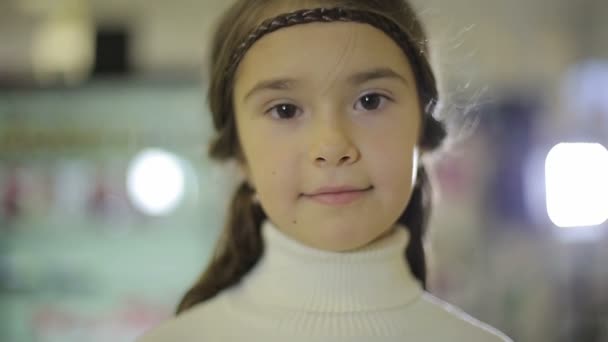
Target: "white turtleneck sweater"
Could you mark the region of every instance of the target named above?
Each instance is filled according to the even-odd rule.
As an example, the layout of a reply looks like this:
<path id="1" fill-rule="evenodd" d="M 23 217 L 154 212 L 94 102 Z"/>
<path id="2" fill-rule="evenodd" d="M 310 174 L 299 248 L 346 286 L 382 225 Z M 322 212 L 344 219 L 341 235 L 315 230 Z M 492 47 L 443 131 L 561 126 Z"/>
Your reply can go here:
<path id="1" fill-rule="evenodd" d="M 236 285 L 223 291 L 216 296 L 161 324 L 146 334 L 139 342 L 179 341 L 184 342 L 223 341 L 300 341 L 304 342 L 363 341 L 393 342 L 400 341 L 461 341 L 472 342 L 511 341 L 506 336 L 424 291 L 410 272 L 403 255 L 409 236 L 405 227 L 399 227 L 391 234 L 357 251 L 344 253 L 323 251 L 306 246 L 285 235 L 270 221 L 266 220 L 262 227 L 264 254 L 252 270 Z"/>

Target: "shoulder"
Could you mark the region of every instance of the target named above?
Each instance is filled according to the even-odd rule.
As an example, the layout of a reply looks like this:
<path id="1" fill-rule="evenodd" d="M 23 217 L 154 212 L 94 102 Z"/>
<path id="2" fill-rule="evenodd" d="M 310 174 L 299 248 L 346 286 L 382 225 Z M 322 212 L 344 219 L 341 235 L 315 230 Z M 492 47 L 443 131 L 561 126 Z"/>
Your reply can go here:
<path id="1" fill-rule="evenodd" d="M 196 305 L 188 310 L 183 312 L 179 315 L 166 320 L 144 333 L 136 342 L 167 342 L 171 341 L 190 342 L 204 340 L 208 337 L 215 336 L 218 323 L 223 321 L 223 314 L 221 310 L 221 295 L 208 301 Z"/>
<path id="2" fill-rule="evenodd" d="M 441 333 L 452 340 L 476 342 L 513 342 L 510 338 L 493 327 L 474 318 L 458 308 L 436 297 L 429 293 L 425 292 L 421 297 L 419 312 L 428 318 L 429 322 Z"/>

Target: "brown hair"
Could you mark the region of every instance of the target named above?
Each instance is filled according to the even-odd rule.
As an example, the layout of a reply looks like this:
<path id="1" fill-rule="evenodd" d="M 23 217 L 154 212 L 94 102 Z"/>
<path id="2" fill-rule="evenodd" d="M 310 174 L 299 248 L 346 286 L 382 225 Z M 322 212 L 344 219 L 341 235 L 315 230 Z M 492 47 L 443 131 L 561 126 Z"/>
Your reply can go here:
<path id="1" fill-rule="evenodd" d="M 437 148 L 446 136 L 445 127 L 432 116 L 438 99 L 437 83 L 429 62 L 427 39 L 421 23 L 411 6 L 404 0 L 317 0 L 313 1 L 295 0 L 291 1 L 265 0 L 238 0 L 223 15 L 213 37 L 211 48 L 210 69 L 211 73 L 208 97 L 214 125 L 217 134 L 210 147 L 209 154 L 212 159 L 222 161 L 235 159 L 242 164 L 245 160 L 239 141 L 233 108 L 234 69 L 239 59 L 239 51 L 251 46 L 260 36 L 286 24 L 275 21 L 262 21 L 278 5 L 288 4 L 297 9 L 319 7 L 337 7 L 358 11 L 362 21 L 371 23 L 396 39 L 393 33 L 406 34 L 407 41 L 401 43 L 414 72 L 421 104 L 422 119 L 420 147 L 424 153 Z M 237 189 L 232 200 L 223 233 L 208 267 L 192 288 L 183 297 L 176 310 L 177 314 L 213 297 L 223 290 L 239 282 L 244 275 L 252 269 L 263 253 L 263 245 L 260 228 L 267 216 L 259 204 L 253 202 L 254 191 L 245 180 Z M 425 169 L 422 164 L 417 171 L 417 181 L 408 205 L 397 221 L 408 229 L 411 237 L 404 254 L 412 273 L 426 289 L 426 268 L 423 239 L 431 209 L 431 188 Z M 310 22 L 310 12 L 307 16 L 289 16 L 289 24 Z M 320 17 L 311 20 L 322 21 Z"/>

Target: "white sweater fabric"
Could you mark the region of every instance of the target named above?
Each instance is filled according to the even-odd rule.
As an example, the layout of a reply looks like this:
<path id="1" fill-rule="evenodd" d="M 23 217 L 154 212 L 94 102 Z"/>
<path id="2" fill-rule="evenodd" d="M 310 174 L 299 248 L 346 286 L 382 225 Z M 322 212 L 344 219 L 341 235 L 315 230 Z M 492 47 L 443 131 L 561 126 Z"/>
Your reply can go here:
<path id="1" fill-rule="evenodd" d="M 410 236 L 405 227 L 398 226 L 393 233 L 357 251 L 341 253 L 318 250 L 299 243 L 282 233 L 269 219 L 261 226 L 265 252 L 252 270 L 236 285 L 152 329 L 137 341 L 144 342 L 178 341 L 185 342 L 220 341 L 292 341 L 296 342 L 363 341 L 395 342 L 400 341 L 455 341 L 478 342 L 512 341 L 505 335 L 424 291 L 411 273 L 403 255 Z"/>

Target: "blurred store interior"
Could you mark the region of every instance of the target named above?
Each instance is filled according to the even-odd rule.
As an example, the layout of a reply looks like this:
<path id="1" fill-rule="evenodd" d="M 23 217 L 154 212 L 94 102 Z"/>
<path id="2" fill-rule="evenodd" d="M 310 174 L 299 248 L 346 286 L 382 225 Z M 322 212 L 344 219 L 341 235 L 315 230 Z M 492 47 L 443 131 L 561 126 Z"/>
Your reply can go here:
<path id="1" fill-rule="evenodd" d="M 205 153 L 213 131 L 205 97 L 206 74 L 203 68 L 210 29 L 228 1 L 220 0 L 87 0 L 0 0 L 0 340 L 10 342 L 132 341 L 144 331 L 172 314 L 179 299 L 205 266 L 223 223 L 225 209 L 234 184 L 234 167 L 211 162 Z M 454 131 L 451 149 L 430 158 L 439 196 L 428 237 L 431 266 L 431 292 L 510 335 L 515 341 L 608 341 L 608 49 L 608 2 L 603 0 L 415 0 L 415 5 L 426 22 L 443 82 L 444 100 L 441 116 Z"/>

